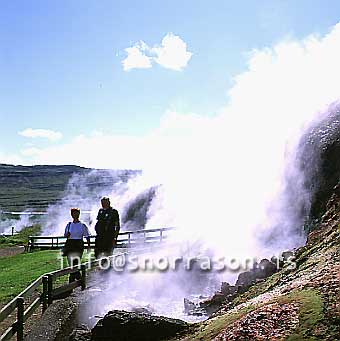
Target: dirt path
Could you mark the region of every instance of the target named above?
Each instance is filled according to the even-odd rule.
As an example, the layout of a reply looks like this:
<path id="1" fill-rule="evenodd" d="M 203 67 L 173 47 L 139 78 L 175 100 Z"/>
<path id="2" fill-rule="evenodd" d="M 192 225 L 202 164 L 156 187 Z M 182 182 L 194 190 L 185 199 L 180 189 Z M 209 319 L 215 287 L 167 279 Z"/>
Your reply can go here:
<path id="1" fill-rule="evenodd" d="M 0 257 L 4 257 L 13 256 L 17 254 L 23 253 L 25 251 L 25 247 L 23 246 L 14 246 L 12 247 L 0 248 Z"/>

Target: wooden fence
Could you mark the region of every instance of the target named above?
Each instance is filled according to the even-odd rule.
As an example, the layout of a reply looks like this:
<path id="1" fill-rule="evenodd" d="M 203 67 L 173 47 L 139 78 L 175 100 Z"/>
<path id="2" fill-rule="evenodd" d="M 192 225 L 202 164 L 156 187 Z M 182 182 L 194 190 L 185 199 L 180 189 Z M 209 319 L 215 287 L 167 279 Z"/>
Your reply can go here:
<path id="1" fill-rule="evenodd" d="M 56 296 L 71 290 L 79 286 L 84 290 L 86 285 L 86 268 L 84 264 L 76 267 L 71 267 L 42 275 L 4 307 L 0 310 L 0 322 L 4 321 L 16 308 L 16 321 L 1 335 L 0 340 L 9 340 L 12 336 L 17 335 L 17 340 L 23 340 L 24 336 L 24 323 L 36 310 L 40 306 L 42 306 L 42 313 L 46 310 Z M 81 271 L 81 279 L 62 286 L 58 288 L 54 288 L 54 283 L 56 278 L 72 273 L 78 272 Z M 42 292 L 25 310 L 25 300 L 37 290 L 42 285 Z"/>
<path id="2" fill-rule="evenodd" d="M 0 337 L 0 341 L 10 340 L 13 336 L 17 335 L 17 340 L 22 341 L 24 338 L 24 325 L 26 320 L 41 306 L 42 312 L 43 314 L 50 304 L 52 304 L 55 299 L 68 292 L 80 286 L 82 291 L 86 289 L 86 271 L 100 265 L 101 260 L 94 260 L 94 261 L 63 269 L 47 273 L 41 276 L 17 296 L 13 299 L 4 307 L 0 310 L 0 323 L 2 322 L 12 314 L 16 309 L 16 320 Z M 56 279 L 63 276 L 80 272 L 80 279 L 73 282 L 56 287 Z M 42 293 L 25 308 L 25 300 L 42 286 Z M 128 253 L 126 252 L 107 257 L 112 259 L 119 256 L 125 255 Z"/>
<path id="3" fill-rule="evenodd" d="M 102 260 L 95 260 L 87 263 L 47 273 L 41 276 L 37 279 L 4 307 L 0 310 L 0 323 L 9 317 L 16 309 L 16 320 L 0 337 L 0 341 L 10 340 L 13 336 L 17 335 L 17 340 L 22 341 L 24 338 L 24 325 L 26 320 L 41 306 L 42 314 L 47 308 L 59 296 L 79 287 L 83 290 L 86 288 L 86 271 L 99 265 Z M 166 239 L 165 233 L 174 228 L 162 228 L 156 229 L 123 232 L 119 234 L 117 246 L 121 248 L 148 244 L 157 242 L 161 242 Z M 66 238 L 62 237 L 53 237 L 31 236 L 29 244 L 30 250 L 37 248 L 60 248 L 64 245 Z M 77 272 L 80 272 L 80 279 L 70 283 L 55 287 L 57 278 Z M 36 298 L 25 309 L 25 299 L 29 298 L 38 288 L 42 289 L 42 293 Z M 112 259 L 118 256 L 126 255 L 127 251 L 108 257 Z M 93 247 L 93 237 L 91 243 Z"/>
<path id="4" fill-rule="evenodd" d="M 116 247 L 119 248 L 126 248 L 135 246 L 148 244 L 156 242 L 162 242 L 168 237 L 167 232 L 175 228 L 169 227 L 167 228 L 150 229 L 142 230 L 121 232 L 118 237 Z M 65 245 L 66 238 L 62 236 L 30 236 L 28 244 L 28 250 L 31 251 L 36 248 L 60 249 Z M 93 249 L 95 242 L 95 236 L 90 236 L 90 244 Z"/>

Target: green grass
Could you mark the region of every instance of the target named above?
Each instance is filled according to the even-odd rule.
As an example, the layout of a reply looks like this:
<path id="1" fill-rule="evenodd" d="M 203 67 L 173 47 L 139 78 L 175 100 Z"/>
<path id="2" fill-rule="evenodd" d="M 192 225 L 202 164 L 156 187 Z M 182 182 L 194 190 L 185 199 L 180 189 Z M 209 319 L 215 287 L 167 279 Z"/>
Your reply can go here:
<path id="1" fill-rule="evenodd" d="M 36 279 L 45 273 L 60 269 L 60 260 L 58 259 L 59 251 L 52 251 L 43 251 L 19 254 L 14 256 L 0 258 L 0 283 L 1 287 L 0 296 L 0 302 L 5 303 L 17 295 Z"/>
<path id="2" fill-rule="evenodd" d="M 37 224 L 32 226 L 26 227 L 19 232 L 19 233 L 9 237 L 0 236 L 0 248 L 11 247 L 9 246 L 26 245 L 28 242 L 28 237 L 31 235 L 35 235 L 40 234 L 41 230 L 41 226 Z"/>
<path id="3" fill-rule="evenodd" d="M 60 250 L 48 250 L 46 251 L 38 251 L 27 253 L 18 254 L 14 256 L 4 257 L 0 257 L 0 284 L 1 288 L 0 293 L 0 303 L 5 303 L 16 296 L 30 284 L 43 274 L 63 268 L 68 267 L 66 257 L 63 257 L 63 265 L 61 265 L 60 254 Z M 68 281 L 68 275 L 57 278 L 55 283 L 57 287 Z M 87 262 L 88 260 L 86 251 L 84 252 L 82 262 Z"/>

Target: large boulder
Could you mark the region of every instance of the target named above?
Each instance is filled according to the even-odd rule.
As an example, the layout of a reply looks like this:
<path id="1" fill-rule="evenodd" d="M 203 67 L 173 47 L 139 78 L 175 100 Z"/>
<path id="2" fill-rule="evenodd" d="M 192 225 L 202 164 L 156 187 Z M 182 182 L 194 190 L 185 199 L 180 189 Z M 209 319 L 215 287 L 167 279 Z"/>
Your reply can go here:
<path id="1" fill-rule="evenodd" d="M 236 285 L 236 287 L 240 286 L 241 287 L 248 287 L 252 285 L 255 281 L 256 280 L 256 276 L 254 271 L 245 271 L 247 272 L 243 272 L 238 275 L 238 278 L 235 285 Z"/>
<path id="2" fill-rule="evenodd" d="M 272 275 L 276 272 L 277 272 L 277 266 L 272 262 L 267 259 L 262 259 L 259 264 L 260 273 L 258 277 L 256 278 L 263 279 L 264 279 Z"/>
<path id="3" fill-rule="evenodd" d="M 137 340 L 142 341 L 150 341 L 163 340 L 172 337 L 188 328 L 189 324 L 181 320 L 147 314 L 143 313 L 129 312 L 118 310 L 114 310 L 105 315 L 96 325 L 92 330 L 92 340 L 94 341 L 117 340 L 122 341 L 126 340 L 131 341 Z"/>

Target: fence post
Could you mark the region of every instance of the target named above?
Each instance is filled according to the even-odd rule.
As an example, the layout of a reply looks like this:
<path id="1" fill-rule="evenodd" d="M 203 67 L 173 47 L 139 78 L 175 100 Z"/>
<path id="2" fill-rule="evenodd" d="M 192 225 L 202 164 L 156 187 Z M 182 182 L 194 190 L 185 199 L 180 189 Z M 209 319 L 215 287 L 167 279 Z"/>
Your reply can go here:
<path id="1" fill-rule="evenodd" d="M 24 298 L 22 297 L 18 297 L 17 300 L 17 323 L 18 327 L 17 332 L 17 340 L 19 341 L 23 341 L 24 337 Z"/>
<path id="2" fill-rule="evenodd" d="M 57 237 L 56 236 L 57 240 L 57 249 L 59 249 L 59 238 Z"/>
<path id="3" fill-rule="evenodd" d="M 53 300 L 52 294 L 53 288 L 53 278 L 51 274 L 48 274 L 48 305 L 52 304 Z"/>
<path id="4" fill-rule="evenodd" d="M 29 247 L 29 251 L 33 250 L 34 246 L 34 237 L 29 237 L 30 243 Z"/>
<path id="5" fill-rule="evenodd" d="M 163 236 L 163 230 L 160 230 L 160 242 L 162 242 Z"/>
<path id="6" fill-rule="evenodd" d="M 48 306 L 48 276 L 43 276 L 42 280 L 43 284 L 42 302 L 42 312 L 43 314 L 46 310 Z"/>
<path id="7" fill-rule="evenodd" d="M 82 264 L 81 267 L 81 290 L 85 290 L 86 286 L 86 268 L 85 264 Z"/>
<path id="8" fill-rule="evenodd" d="M 12 226 L 11 229 L 11 233 L 13 237 L 14 234 L 14 228 L 16 227 Z"/>
<path id="9" fill-rule="evenodd" d="M 131 242 L 131 235 L 132 234 L 128 233 L 128 246 L 130 246 Z"/>

